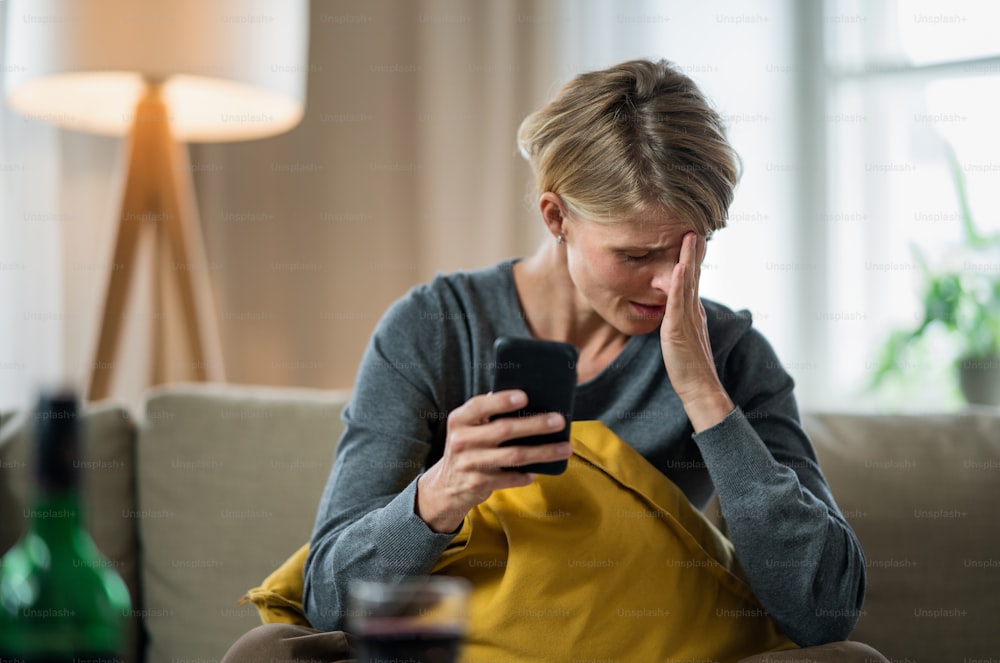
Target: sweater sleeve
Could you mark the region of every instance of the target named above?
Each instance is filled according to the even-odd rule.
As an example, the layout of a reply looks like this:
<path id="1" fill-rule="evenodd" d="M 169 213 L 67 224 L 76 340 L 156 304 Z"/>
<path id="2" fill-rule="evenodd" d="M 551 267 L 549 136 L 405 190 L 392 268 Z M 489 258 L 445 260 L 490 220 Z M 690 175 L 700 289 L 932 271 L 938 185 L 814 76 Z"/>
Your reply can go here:
<path id="1" fill-rule="evenodd" d="M 758 598 L 782 630 L 802 647 L 847 639 L 858 619 L 865 594 L 865 560 L 856 536 L 838 509 L 821 472 L 813 448 L 801 426 L 793 391 L 793 382 L 762 335 L 750 327 L 743 335 L 721 365 L 720 377 L 737 407 L 722 422 L 694 436 L 719 496 L 720 506 L 737 555 Z"/>
<path id="2" fill-rule="evenodd" d="M 379 323 L 362 358 L 352 397 L 342 416 L 346 427 L 337 447 L 333 467 L 319 505 L 304 572 L 303 608 L 311 624 L 322 631 L 344 629 L 348 583 L 355 579 L 393 580 L 428 573 L 453 536 L 433 532 L 415 512 L 416 482 L 429 457 L 435 434 L 447 415 L 438 399 L 442 388 L 434 373 L 441 370 L 441 330 L 432 328 L 432 321 L 441 319 L 431 297 L 417 290 L 393 305 Z"/>

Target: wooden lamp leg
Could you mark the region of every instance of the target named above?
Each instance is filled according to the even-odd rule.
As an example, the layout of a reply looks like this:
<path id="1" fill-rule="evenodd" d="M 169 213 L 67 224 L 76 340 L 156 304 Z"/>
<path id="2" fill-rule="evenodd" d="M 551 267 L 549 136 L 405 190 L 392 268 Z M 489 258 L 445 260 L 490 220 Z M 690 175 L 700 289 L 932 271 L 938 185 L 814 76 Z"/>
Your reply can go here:
<path id="1" fill-rule="evenodd" d="M 169 156 L 164 162 L 170 169 L 169 185 L 174 205 L 164 224 L 165 236 L 173 262 L 166 266 L 170 275 L 161 272 L 160 278 L 172 278 L 179 296 L 182 330 L 190 358 L 189 379 L 200 381 L 224 381 L 222 352 L 210 275 L 211 267 L 207 261 L 200 232 L 200 227 L 186 148 L 171 141 L 163 147 Z"/>
<path id="2" fill-rule="evenodd" d="M 162 293 L 163 280 L 173 277 L 180 297 L 184 341 L 191 358 L 192 374 L 187 379 L 219 381 L 223 379 L 221 346 L 216 325 L 204 322 L 214 319 L 211 290 L 197 227 L 183 218 L 196 210 L 189 178 L 180 177 L 176 146 L 170 133 L 168 113 L 157 85 L 151 84 L 137 106 L 129 149 L 128 168 L 114 255 L 114 264 L 104 305 L 96 356 L 90 379 L 88 400 L 98 400 L 109 396 L 125 317 L 126 304 L 135 274 L 142 233 L 153 234 L 156 289 Z M 171 374 L 166 339 L 168 316 L 166 310 L 154 310 L 152 384 L 168 381 Z M 165 303 L 166 299 L 157 293 L 155 301 Z M 172 262 L 163 252 L 169 251 Z"/>

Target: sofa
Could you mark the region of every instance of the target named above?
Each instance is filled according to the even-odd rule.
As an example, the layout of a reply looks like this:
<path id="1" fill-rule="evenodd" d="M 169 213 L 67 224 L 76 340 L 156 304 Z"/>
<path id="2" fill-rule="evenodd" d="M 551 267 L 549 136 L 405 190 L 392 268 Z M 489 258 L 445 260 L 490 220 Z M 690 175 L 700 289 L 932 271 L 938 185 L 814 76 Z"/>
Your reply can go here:
<path id="1" fill-rule="evenodd" d="M 178 384 L 149 390 L 139 413 L 111 401 L 91 404 L 84 409 L 88 443 L 81 469 L 84 475 L 88 525 L 97 543 L 132 591 L 133 609 L 129 619 L 129 661 L 156 663 L 206 663 L 218 661 L 236 638 L 260 622 L 255 608 L 238 600 L 307 540 L 342 425 L 339 416 L 349 392 L 250 386 Z M 1000 409 L 978 408 L 957 413 L 893 415 L 808 412 L 802 417 L 834 494 L 865 548 L 868 570 L 868 596 L 853 639 L 869 643 L 894 662 L 964 663 L 1000 658 L 996 597 L 1000 595 L 1000 530 L 995 507 L 1000 503 Z M 22 412 L 0 416 L 0 549 L 6 550 L 20 534 L 29 476 L 28 416 Z M 709 517 L 718 517 L 718 506 L 708 506 Z"/>

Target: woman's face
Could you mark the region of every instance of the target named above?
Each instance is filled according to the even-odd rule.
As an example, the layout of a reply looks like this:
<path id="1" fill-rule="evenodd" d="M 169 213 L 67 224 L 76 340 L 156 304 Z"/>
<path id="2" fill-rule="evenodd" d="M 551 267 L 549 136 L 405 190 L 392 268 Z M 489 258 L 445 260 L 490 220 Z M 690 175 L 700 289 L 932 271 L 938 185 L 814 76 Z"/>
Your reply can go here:
<path id="1" fill-rule="evenodd" d="M 655 211 L 634 217 L 602 222 L 568 216 L 563 223 L 569 274 L 578 291 L 605 321 L 619 331 L 630 336 L 648 333 L 658 328 L 663 318 L 673 270 L 679 259 L 683 237 L 692 230 L 690 225 L 663 211 Z"/>

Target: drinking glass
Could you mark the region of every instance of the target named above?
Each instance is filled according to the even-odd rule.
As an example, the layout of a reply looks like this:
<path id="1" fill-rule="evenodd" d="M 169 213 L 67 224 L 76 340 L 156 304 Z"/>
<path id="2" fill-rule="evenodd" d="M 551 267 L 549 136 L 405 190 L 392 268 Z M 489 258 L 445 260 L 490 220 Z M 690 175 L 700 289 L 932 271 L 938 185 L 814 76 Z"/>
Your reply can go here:
<path id="1" fill-rule="evenodd" d="M 357 663 L 377 663 L 391 661 L 412 661 L 422 663 L 456 663 L 465 632 L 470 585 L 465 579 L 445 576 L 426 576 L 394 582 L 354 581 L 349 585 L 347 630 L 358 637 Z"/>

